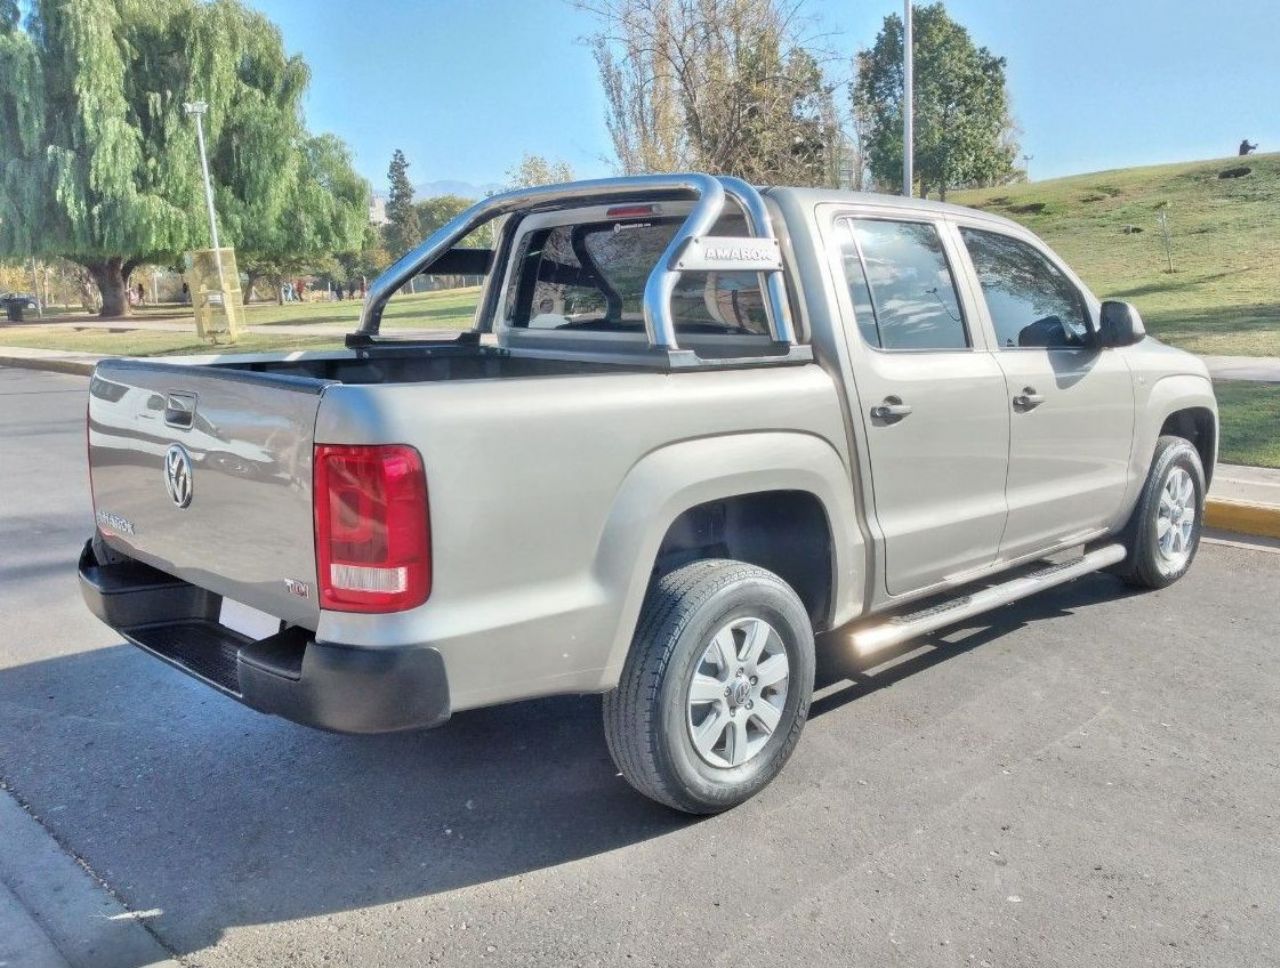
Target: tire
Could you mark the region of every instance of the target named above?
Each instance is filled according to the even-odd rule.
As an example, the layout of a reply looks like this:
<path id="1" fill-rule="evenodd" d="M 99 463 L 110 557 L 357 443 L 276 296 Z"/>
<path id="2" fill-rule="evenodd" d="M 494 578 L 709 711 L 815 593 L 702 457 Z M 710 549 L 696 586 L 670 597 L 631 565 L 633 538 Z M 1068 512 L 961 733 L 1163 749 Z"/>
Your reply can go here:
<path id="1" fill-rule="evenodd" d="M 797 743 L 806 720 L 813 688 L 815 640 L 807 612 L 793 589 L 774 573 L 736 560 L 698 561 L 656 578 L 649 589 L 618 687 L 603 698 L 605 738 L 617 769 L 636 790 L 655 801 L 691 814 L 713 814 L 736 806 L 759 792 L 780 772 Z M 785 679 L 776 679 L 783 667 L 777 657 L 785 657 Z M 701 749 L 693 736 L 700 729 Z"/>
<path id="2" fill-rule="evenodd" d="M 1133 515 L 1120 536 L 1128 551 L 1127 558 L 1113 569 L 1127 584 L 1140 588 L 1157 589 L 1168 587 L 1187 572 L 1197 552 L 1202 529 L 1206 488 L 1204 471 L 1198 451 L 1187 439 L 1174 436 L 1161 436 L 1157 443 L 1151 467 Z M 1172 510 L 1174 516 L 1192 514 L 1189 529 L 1166 524 Z M 1162 543 L 1162 536 L 1175 526 L 1185 533 L 1185 540 L 1176 535 Z M 1186 483 L 1190 485 L 1189 501 L 1180 498 L 1187 493 Z"/>

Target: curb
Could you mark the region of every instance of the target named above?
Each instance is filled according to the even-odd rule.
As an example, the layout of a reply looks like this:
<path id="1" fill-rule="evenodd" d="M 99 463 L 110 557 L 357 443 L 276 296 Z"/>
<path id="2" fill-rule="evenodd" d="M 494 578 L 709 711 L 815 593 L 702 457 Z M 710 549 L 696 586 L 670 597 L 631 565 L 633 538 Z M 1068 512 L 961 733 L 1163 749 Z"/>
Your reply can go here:
<path id="1" fill-rule="evenodd" d="M 1215 498 L 1209 498 L 1205 505 L 1205 524 L 1210 527 L 1238 534 L 1276 538 L 1280 539 L 1280 506 Z"/>
<path id="2" fill-rule="evenodd" d="M 92 374 L 96 364 L 92 362 L 52 358 L 18 357 L 0 355 L 0 366 L 16 367 L 36 370 L 40 370 L 87 376 Z"/>

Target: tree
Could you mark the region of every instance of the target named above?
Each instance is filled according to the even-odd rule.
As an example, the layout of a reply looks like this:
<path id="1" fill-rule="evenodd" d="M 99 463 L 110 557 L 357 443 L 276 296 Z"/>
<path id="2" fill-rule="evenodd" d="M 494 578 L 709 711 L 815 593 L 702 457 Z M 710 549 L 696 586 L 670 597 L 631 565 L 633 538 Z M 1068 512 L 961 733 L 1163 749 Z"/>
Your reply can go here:
<path id="1" fill-rule="evenodd" d="M 914 169 L 924 196 L 934 190 L 944 199 L 949 188 L 996 183 L 1007 179 L 1013 172 L 1018 148 L 1009 106 L 1004 59 L 973 43 L 966 29 L 951 19 L 940 2 L 914 8 L 915 132 Z M 887 16 L 872 48 L 857 55 L 857 76 L 851 91 L 854 109 L 868 121 L 867 156 L 872 177 L 885 186 L 901 186 L 902 157 L 903 23 L 898 15 Z"/>
<path id="2" fill-rule="evenodd" d="M 592 42 L 606 97 L 606 120 L 623 173 L 696 169 L 739 176 L 755 182 L 829 186 L 839 182 L 844 144 L 832 94 L 817 57 L 797 31 L 796 4 L 780 0 L 579 0 L 579 5 L 597 15 L 603 26 Z"/>
<path id="3" fill-rule="evenodd" d="M 529 187 L 573 181 L 575 177 L 572 168 L 563 161 L 550 161 L 540 155 L 525 152 L 519 164 L 506 173 L 507 187 L 512 189 Z"/>
<path id="4" fill-rule="evenodd" d="M 401 149 L 395 149 L 388 169 L 389 191 L 386 206 L 387 222 L 383 230 L 386 247 L 397 257 L 419 243 L 423 236 L 419 223 L 417 210 L 413 203 L 413 188 L 406 173 L 410 165 Z"/>
<path id="5" fill-rule="evenodd" d="M 427 198 L 417 203 L 418 219 L 419 227 L 424 238 L 437 230 L 473 204 L 475 200 L 456 195 L 446 194 Z"/>
<path id="6" fill-rule="evenodd" d="M 301 228 L 316 238 L 344 236 L 350 223 L 349 197 L 325 200 L 327 214 L 314 208 L 321 195 L 303 190 L 310 142 L 302 122 L 301 101 L 310 75 L 300 57 L 286 57 L 278 28 L 235 0 L 171 0 L 142 4 L 127 0 L 32 0 L 25 24 L 13 0 L 0 0 L 0 255 L 60 255 L 85 267 L 100 292 L 102 316 L 127 315 L 126 287 L 134 267 L 146 262 L 172 264 L 185 250 L 210 244 L 194 125 L 182 110 L 185 101 L 203 100 L 210 167 L 223 244 L 238 246 L 245 265 L 280 257 Z"/>
<path id="7" fill-rule="evenodd" d="M 263 191 L 255 200 L 249 199 L 240 210 L 228 207 L 232 215 L 228 219 L 238 241 L 240 267 L 248 276 L 244 292 L 246 303 L 257 279 L 269 279 L 278 296 L 283 277 L 295 274 L 334 254 L 360 250 L 363 246 L 371 186 L 354 171 L 349 148 L 336 136 L 327 134 L 302 138 L 279 177 L 285 191 Z"/>

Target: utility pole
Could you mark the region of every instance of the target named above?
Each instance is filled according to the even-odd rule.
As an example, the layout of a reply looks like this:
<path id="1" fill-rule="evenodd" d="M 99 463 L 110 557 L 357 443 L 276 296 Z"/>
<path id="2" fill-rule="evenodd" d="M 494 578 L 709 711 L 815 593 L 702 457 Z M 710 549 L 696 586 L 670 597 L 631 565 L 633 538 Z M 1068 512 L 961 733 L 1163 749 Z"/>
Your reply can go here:
<path id="1" fill-rule="evenodd" d="M 207 161 L 202 119 L 208 108 L 207 101 L 184 102 L 184 112 L 195 116 L 200 158 L 203 176 L 212 244 L 218 275 L 220 297 L 225 301 L 226 288 L 224 279 L 213 194 Z"/>
<path id="2" fill-rule="evenodd" d="M 1021 156 L 1024 163 L 1024 173 L 1028 182 L 1030 181 L 1030 170 L 1029 166 L 1031 161 L 1034 160 L 1034 156 L 1029 154 L 1024 154 Z"/>

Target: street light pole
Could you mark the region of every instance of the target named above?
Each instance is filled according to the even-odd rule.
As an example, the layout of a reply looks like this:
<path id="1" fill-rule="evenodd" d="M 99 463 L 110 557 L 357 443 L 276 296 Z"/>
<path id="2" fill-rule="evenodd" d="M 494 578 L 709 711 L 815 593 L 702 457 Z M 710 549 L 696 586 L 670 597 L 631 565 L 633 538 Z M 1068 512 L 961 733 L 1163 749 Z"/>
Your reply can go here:
<path id="1" fill-rule="evenodd" d="M 913 196 L 913 154 L 914 146 L 913 117 L 913 19 L 912 0 L 905 0 L 904 23 L 904 79 L 903 102 L 903 187 L 902 194 L 906 197 Z"/>
<path id="2" fill-rule="evenodd" d="M 219 290 L 224 302 L 226 289 L 224 278 L 213 193 L 207 160 L 202 119 L 208 108 L 207 101 L 184 102 L 184 109 L 186 113 L 195 117 L 200 158 L 203 177 L 212 244 L 218 273 Z"/>

